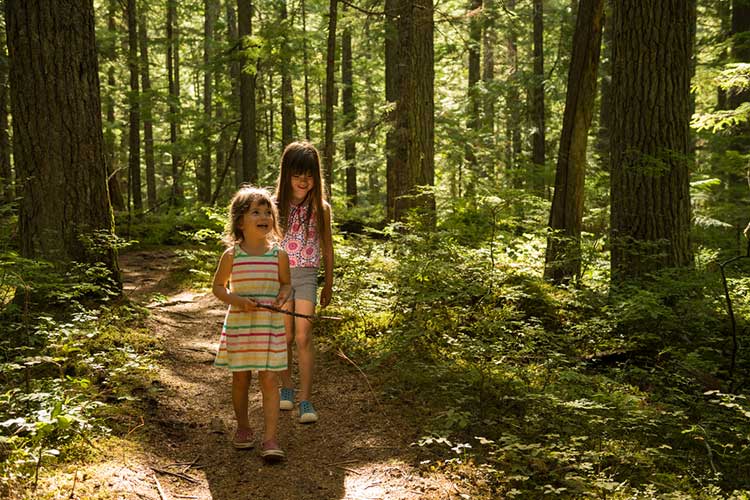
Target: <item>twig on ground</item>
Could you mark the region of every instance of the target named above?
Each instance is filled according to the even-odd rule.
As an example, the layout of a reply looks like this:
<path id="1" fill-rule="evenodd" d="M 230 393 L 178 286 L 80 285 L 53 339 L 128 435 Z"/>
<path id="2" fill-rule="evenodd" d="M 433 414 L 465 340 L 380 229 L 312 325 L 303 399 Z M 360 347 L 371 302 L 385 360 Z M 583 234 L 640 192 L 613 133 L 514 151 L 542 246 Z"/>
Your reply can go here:
<path id="1" fill-rule="evenodd" d="M 192 499 L 197 499 L 200 497 L 196 496 L 186 495 L 174 494 L 175 498 Z"/>
<path id="2" fill-rule="evenodd" d="M 70 494 L 68 497 L 69 499 L 73 499 L 74 497 L 74 493 L 77 482 L 77 474 L 78 470 L 76 468 L 76 470 L 74 473 L 73 485 L 72 485 Z"/>
<path id="3" fill-rule="evenodd" d="M 387 417 L 383 408 L 372 386 L 371 385 L 367 376 L 360 367 L 345 354 L 342 349 L 339 348 L 337 355 L 351 364 L 355 367 L 364 378 L 369 390 L 372 395 L 382 414 L 385 418 L 385 422 L 389 427 L 391 424 Z"/>
<path id="4" fill-rule="evenodd" d="M 198 461 L 201 457 L 199 454 L 192 462 L 188 464 L 184 464 L 185 466 L 183 470 L 182 471 L 183 474 L 185 474 L 189 471 L 191 467 L 195 466 Z"/>
<path id="5" fill-rule="evenodd" d="M 199 480 L 193 477 L 181 472 L 173 472 L 158 468 L 154 467 L 150 468 L 155 472 L 161 473 L 167 475 L 173 476 L 193 483 L 198 483 Z"/>
<path id="6" fill-rule="evenodd" d="M 336 468 L 344 470 L 348 472 L 355 473 L 353 474 L 361 475 L 361 472 L 355 470 L 347 467 L 339 466 L 337 464 Z"/>
<path id="7" fill-rule="evenodd" d="M 157 474 L 153 474 L 153 478 L 155 482 L 159 495 L 162 500 L 169 500 L 168 497 L 164 491 L 156 475 Z"/>
<path id="8" fill-rule="evenodd" d="M 330 466 L 335 466 L 339 465 L 355 463 L 360 461 L 360 459 L 348 459 L 350 460 L 346 460 L 330 463 L 326 465 Z"/>

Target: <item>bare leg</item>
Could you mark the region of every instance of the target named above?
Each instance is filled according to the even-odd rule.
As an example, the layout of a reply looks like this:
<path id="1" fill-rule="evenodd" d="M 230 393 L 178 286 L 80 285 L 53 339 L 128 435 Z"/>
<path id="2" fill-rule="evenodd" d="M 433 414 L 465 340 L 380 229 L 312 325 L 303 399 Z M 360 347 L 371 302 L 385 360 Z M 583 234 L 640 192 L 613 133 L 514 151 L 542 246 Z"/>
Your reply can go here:
<path id="1" fill-rule="evenodd" d="M 251 380 L 252 371 L 243 371 L 241 372 L 233 372 L 232 389 L 232 398 L 233 406 L 237 423 L 238 429 L 249 429 L 248 404 L 248 392 Z"/>
<path id="2" fill-rule="evenodd" d="M 301 401 L 310 399 L 312 391 L 312 384 L 314 364 L 314 347 L 312 339 L 312 325 L 311 321 L 305 318 L 295 318 L 295 338 L 299 365 L 300 393 L 299 400 Z M 315 308 L 313 302 L 305 300 L 296 300 L 296 312 L 309 315 L 313 314 Z"/>
<path id="3" fill-rule="evenodd" d="M 293 345 L 294 341 L 295 317 L 288 315 L 284 315 L 286 339 L 287 345 L 287 360 L 288 366 L 287 370 L 278 372 L 283 387 L 292 388 L 294 385 L 292 380 L 293 360 Z M 294 301 L 289 301 L 284 307 L 284 309 L 293 312 L 295 311 Z"/>
<path id="4" fill-rule="evenodd" d="M 263 403 L 264 427 L 263 442 L 273 439 L 276 440 L 279 415 L 279 407 L 278 376 L 277 372 L 269 371 L 259 371 L 259 379 L 262 395 Z"/>

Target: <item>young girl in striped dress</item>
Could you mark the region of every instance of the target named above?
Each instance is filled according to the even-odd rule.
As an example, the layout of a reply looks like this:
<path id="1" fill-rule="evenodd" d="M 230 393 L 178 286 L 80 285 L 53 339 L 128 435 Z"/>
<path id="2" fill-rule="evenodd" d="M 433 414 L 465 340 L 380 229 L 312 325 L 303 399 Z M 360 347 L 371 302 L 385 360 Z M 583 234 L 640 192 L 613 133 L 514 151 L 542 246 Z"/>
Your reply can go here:
<path id="1" fill-rule="evenodd" d="M 235 195 L 230 204 L 224 241 L 230 247 L 222 254 L 213 282 L 213 292 L 217 298 L 229 305 L 214 366 L 228 368 L 232 373 L 232 401 L 238 426 L 233 439 L 233 446 L 238 449 L 253 448 L 254 440 L 248 416 L 248 391 L 253 370 L 257 370 L 263 399 L 264 430 L 260 454 L 267 461 L 283 460 L 284 454 L 277 441 L 277 430 L 279 415 L 278 373 L 287 369 L 287 351 L 283 313 L 260 306 L 282 307 L 291 294 L 289 262 L 288 255 L 277 245 L 281 238 L 276 207 L 268 191 L 244 186 Z"/>

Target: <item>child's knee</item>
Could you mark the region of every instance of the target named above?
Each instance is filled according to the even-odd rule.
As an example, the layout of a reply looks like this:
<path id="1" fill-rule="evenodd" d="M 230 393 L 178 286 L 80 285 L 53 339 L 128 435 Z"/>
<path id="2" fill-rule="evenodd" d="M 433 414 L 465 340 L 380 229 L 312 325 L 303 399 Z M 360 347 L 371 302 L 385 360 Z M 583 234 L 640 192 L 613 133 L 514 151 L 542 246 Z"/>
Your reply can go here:
<path id="1" fill-rule="evenodd" d="M 298 331 L 295 337 L 296 344 L 299 349 L 306 349 L 310 347 L 312 340 L 312 331 L 309 329 L 306 330 Z"/>
<path id="2" fill-rule="evenodd" d="M 259 383 L 262 392 L 277 391 L 279 383 L 278 380 L 278 375 L 276 372 L 268 371 L 260 371 L 259 374 Z"/>

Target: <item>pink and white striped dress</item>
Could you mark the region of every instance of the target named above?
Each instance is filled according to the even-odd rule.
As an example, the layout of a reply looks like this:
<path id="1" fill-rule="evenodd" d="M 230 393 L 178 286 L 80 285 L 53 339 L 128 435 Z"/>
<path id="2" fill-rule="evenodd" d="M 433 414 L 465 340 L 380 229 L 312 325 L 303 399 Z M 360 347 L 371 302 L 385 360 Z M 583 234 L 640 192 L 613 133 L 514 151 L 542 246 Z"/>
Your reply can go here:
<path id="1" fill-rule="evenodd" d="M 287 369 L 287 353 L 283 314 L 265 309 L 246 312 L 234 306 L 230 305 L 224 322 L 214 366 L 227 368 L 231 371 L 279 371 Z M 244 297 L 251 297 L 260 303 L 271 304 L 277 296 L 280 285 L 278 277 L 278 256 L 279 248 L 275 246 L 262 256 L 248 255 L 237 244 L 234 249 L 234 257 L 229 287 L 230 291 Z"/>

